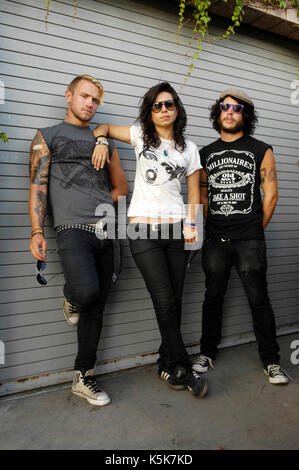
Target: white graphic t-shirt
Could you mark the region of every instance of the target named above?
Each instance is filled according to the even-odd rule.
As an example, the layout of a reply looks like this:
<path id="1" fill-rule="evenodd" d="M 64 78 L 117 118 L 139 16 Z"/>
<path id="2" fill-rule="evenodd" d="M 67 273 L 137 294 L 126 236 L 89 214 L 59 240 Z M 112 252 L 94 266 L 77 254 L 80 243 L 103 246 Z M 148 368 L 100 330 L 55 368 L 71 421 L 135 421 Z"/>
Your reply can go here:
<path id="1" fill-rule="evenodd" d="M 202 167 L 200 161 L 199 153 L 196 144 L 189 140 L 186 140 L 186 149 L 182 152 L 175 149 L 173 142 L 161 138 L 161 145 L 157 148 L 145 148 L 143 140 L 141 127 L 137 126 L 131 126 L 130 131 L 131 143 L 134 148 L 136 156 L 136 170 L 133 194 L 128 213 L 128 217 L 143 216 L 147 217 L 176 218 L 184 218 L 186 214 L 184 203 L 181 193 L 181 183 L 184 177 L 190 175 Z"/>
<path id="2" fill-rule="evenodd" d="M 202 164 L 207 174 L 208 184 L 208 215 L 206 223 L 206 236 L 212 238 L 255 239 L 264 239 L 264 233 L 262 225 L 262 204 L 260 190 L 260 167 L 266 151 L 271 146 L 250 136 L 244 136 L 233 142 L 225 142 L 220 139 L 203 148 L 200 152 Z"/>

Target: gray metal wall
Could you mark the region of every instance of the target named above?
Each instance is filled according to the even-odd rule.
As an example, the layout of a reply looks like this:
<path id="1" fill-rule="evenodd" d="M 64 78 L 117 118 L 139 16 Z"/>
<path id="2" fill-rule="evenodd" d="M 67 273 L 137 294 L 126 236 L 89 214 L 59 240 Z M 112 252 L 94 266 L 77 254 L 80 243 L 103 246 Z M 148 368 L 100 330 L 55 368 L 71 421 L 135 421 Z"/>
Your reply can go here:
<path id="1" fill-rule="evenodd" d="M 185 52 L 189 38 L 189 29 L 184 29 L 178 45 L 176 13 L 173 2 L 149 2 L 125 0 L 96 1 L 81 0 L 73 21 L 73 0 L 53 1 L 46 32 L 44 2 L 38 0 L 16 1 L 0 0 L 1 46 L 1 79 L 5 86 L 5 103 L 0 105 L 0 129 L 7 132 L 11 143 L 1 145 L 0 163 L 1 211 L 0 287 L 1 291 L 0 318 L 0 345 L 5 347 L 5 364 L 0 365 L 0 395 L 69 380 L 76 350 L 76 331 L 67 325 L 62 314 L 62 275 L 57 275 L 47 288 L 34 287 L 34 262 L 28 250 L 30 230 L 27 201 L 29 184 L 28 173 L 29 147 L 36 128 L 53 125 L 65 118 L 64 90 L 73 76 L 84 73 L 100 77 L 106 90 L 105 103 L 97 113 L 94 123 L 103 122 L 130 124 L 134 121 L 139 100 L 147 88 L 161 80 L 170 81 L 179 92 L 187 71 Z M 280 198 L 277 210 L 267 230 L 270 293 L 276 316 L 279 334 L 298 329 L 299 228 L 298 125 L 298 105 L 292 105 L 290 85 L 296 78 L 299 54 L 294 43 L 256 30 L 246 28 L 228 42 L 205 43 L 203 57 L 180 93 L 189 117 L 188 135 L 201 147 L 217 137 L 208 120 L 208 108 L 222 89 L 232 85 L 246 89 L 255 101 L 260 113 L 260 125 L 255 136 L 272 144 L 277 162 Z M 123 274 L 108 299 L 99 356 L 102 365 L 97 372 L 105 372 L 153 361 L 160 340 L 150 298 L 125 243 Z M 252 326 L 249 308 L 237 276 L 233 272 L 225 304 L 223 345 L 240 343 L 252 339 Z M 187 274 L 184 299 L 183 332 L 186 345 L 196 345 L 189 350 L 197 352 L 201 329 L 201 306 L 203 298 L 204 282 L 199 256 Z M 133 184 L 135 158 L 129 146 L 117 144 L 131 191 Z M 58 258 L 54 254 L 49 260 L 49 273 L 60 273 Z M 55 248 L 55 237 L 48 218 L 46 232 L 50 248 Z"/>

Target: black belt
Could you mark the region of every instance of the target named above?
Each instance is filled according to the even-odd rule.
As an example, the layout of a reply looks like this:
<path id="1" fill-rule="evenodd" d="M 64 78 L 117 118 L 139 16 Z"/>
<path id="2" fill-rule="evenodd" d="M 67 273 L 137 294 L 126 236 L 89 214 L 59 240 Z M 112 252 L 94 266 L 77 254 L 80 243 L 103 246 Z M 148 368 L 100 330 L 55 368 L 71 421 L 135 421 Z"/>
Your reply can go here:
<path id="1" fill-rule="evenodd" d="M 56 232 L 58 233 L 65 230 L 73 229 L 77 229 L 98 235 L 99 235 L 104 238 L 107 239 L 107 224 L 103 224 L 101 221 L 93 224 L 77 224 L 79 223 L 72 224 L 68 224 L 60 225 L 55 228 Z"/>
<path id="2" fill-rule="evenodd" d="M 205 241 L 212 240 L 219 241 L 223 243 L 232 241 L 233 239 L 221 237 L 206 237 Z"/>

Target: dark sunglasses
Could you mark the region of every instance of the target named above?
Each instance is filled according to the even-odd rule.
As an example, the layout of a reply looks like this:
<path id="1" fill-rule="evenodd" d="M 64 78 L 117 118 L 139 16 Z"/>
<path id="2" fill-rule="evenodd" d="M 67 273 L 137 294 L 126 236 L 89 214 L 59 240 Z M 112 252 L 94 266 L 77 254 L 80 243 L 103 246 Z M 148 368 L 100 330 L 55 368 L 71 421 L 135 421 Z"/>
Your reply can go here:
<path id="1" fill-rule="evenodd" d="M 47 283 L 47 281 L 44 276 L 40 274 L 40 272 L 45 270 L 46 268 L 46 263 L 47 262 L 38 260 L 36 264 L 36 278 L 37 282 L 41 285 L 46 285 Z"/>
<path id="2" fill-rule="evenodd" d="M 235 104 L 220 102 L 220 109 L 223 111 L 227 111 L 232 107 L 234 112 L 237 113 L 241 113 L 243 111 L 244 105 L 240 104 Z"/>
<path id="3" fill-rule="evenodd" d="M 165 100 L 167 101 L 162 101 L 153 103 L 152 107 L 152 111 L 156 113 L 162 110 L 163 105 L 165 106 L 167 110 L 174 110 L 176 106 L 174 100 Z"/>
<path id="4" fill-rule="evenodd" d="M 42 286 L 46 286 L 50 280 L 57 276 L 57 274 L 52 275 L 48 280 L 47 280 L 43 274 L 40 274 L 46 269 L 47 265 L 46 261 L 38 260 L 37 259 L 36 265 L 36 269 L 35 278 L 38 284 Z M 56 252 L 56 250 L 54 250 L 52 251 L 47 253 L 50 254 Z"/>

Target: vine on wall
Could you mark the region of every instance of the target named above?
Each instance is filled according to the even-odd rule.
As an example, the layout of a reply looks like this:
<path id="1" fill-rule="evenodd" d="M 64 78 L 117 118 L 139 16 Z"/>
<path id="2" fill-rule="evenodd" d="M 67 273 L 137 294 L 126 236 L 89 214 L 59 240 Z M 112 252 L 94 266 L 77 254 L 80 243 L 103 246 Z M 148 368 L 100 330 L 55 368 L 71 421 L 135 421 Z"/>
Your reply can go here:
<path id="1" fill-rule="evenodd" d="M 47 30 L 48 23 L 48 19 L 50 12 L 51 4 L 51 0 L 46 0 L 46 12 L 45 16 L 46 30 Z M 74 6 L 74 11 L 72 20 L 74 21 L 74 20 L 76 16 L 78 5 L 78 1 L 80 0 L 73 0 Z M 45 0 L 41 0 L 43 1 Z"/>
<path id="2" fill-rule="evenodd" d="M 0 132 L 0 140 L 5 143 L 8 143 L 9 141 L 6 133 L 4 132 Z"/>
<path id="3" fill-rule="evenodd" d="M 178 21 L 179 19 L 178 29 L 179 33 L 185 25 L 191 22 L 192 26 L 192 37 L 189 42 L 189 51 L 193 45 L 194 51 L 191 57 L 191 62 L 184 81 L 186 81 L 190 75 L 195 65 L 196 60 L 200 59 L 200 54 L 202 50 L 202 42 L 209 32 L 209 25 L 211 21 L 211 16 L 209 10 L 212 6 L 217 5 L 221 3 L 228 4 L 228 0 L 178 0 L 179 4 Z M 234 9 L 231 18 L 231 23 L 226 29 L 223 34 L 216 36 L 217 40 L 228 39 L 236 32 L 237 28 L 241 25 L 244 14 L 244 6 L 254 3 L 261 3 L 270 8 L 279 8 L 285 10 L 288 8 L 296 8 L 298 18 L 299 16 L 299 0 L 234 0 Z M 46 9 L 45 22 L 47 27 L 51 4 L 51 0 L 40 0 L 46 3 Z M 74 5 L 73 22 L 76 16 L 79 0 L 73 0 Z"/>
<path id="4" fill-rule="evenodd" d="M 209 32 L 209 26 L 211 22 L 211 16 L 209 10 L 213 5 L 221 3 L 227 4 L 229 0 L 179 0 L 179 6 L 178 21 L 179 19 L 178 29 L 179 33 L 185 25 L 191 22 L 192 26 L 192 37 L 189 43 L 189 49 L 193 46 L 195 50 L 191 57 L 191 62 L 185 80 L 186 81 L 194 68 L 196 60 L 200 59 L 200 54 L 202 50 L 202 42 Z M 235 0 L 234 9 L 231 18 L 231 23 L 224 32 L 224 33 L 215 37 L 219 40 L 228 39 L 236 32 L 237 28 L 241 25 L 244 13 L 244 6 L 249 3 L 253 3 L 255 1 L 241 0 Z M 270 8 L 280 8 L 285 10 L 288 8 L 296 8 L 298 18 L 299 16 L 299 0 L 259 0 Z M 46 12 L 45 16 L 46 30 L 48 23 L 48 19 L 51 7 L 51 0 L 41 0 L 45 5 Z M 0 131 L 0 141 L 8 144 L 9 141 L 6 133 Z M 75 19 L 77 11 L 79 0 L 73 0 L 74 5 L 73 20 Z M 299 81 L 299 68 L 297 71 Z"/>
<path id="5" fill-rule="evenodd" d="M 228 0 L 180 0 L 179 11 L 179 23 L 178 28 L 180 33 L 185 24 L 191 23 L 192 27 L 192 37 L 189 43 L 189 48 L 190 50 L 193 44 L 194 51 L 191 57 L 191 62 L 185 80 L 186 81 L 190 75 L 195 65 L 196 60 L 200 59 L 200 54 L 202 50 L 202 42 L 209 32 L 209 26 L 212 19 L 209 10 L 213 5 L 223 3 L 228 4 Z M 241 25 L 244 14 L 244 7 L 248 4 L 254 3 L 254 0 L 235 0 L 233 13 L 230 19 L 231 23 L 224 32 L 224 33 L 215 37 L 219 40 L 228 39 L 236 32 L 237 28 Z M 275 9 L 279 8 L 285 10 L 288 8 L 297 8 L 297 15 L 299 18 L 299 0 L 261 0 L 257 3 L 264 3 L 267 7 Z"/>

